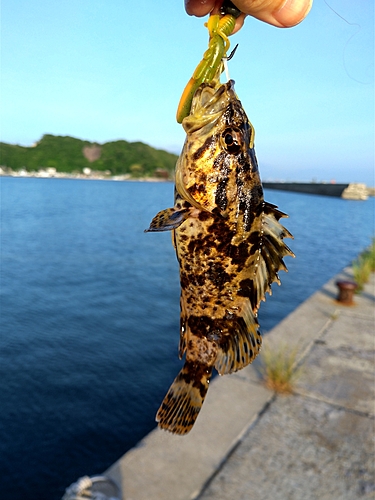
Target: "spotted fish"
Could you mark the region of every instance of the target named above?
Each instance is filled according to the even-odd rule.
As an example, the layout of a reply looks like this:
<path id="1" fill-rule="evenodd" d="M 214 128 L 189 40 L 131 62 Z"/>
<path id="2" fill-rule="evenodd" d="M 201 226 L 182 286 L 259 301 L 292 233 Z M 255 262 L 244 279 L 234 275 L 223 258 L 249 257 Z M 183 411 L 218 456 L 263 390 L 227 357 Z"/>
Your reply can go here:
<path id="1" fill-rule="evenodd" d="M 254 130 L 234 90 L 234 81 L 223 84 L 216 80 L 208 84 L 202 84 L 195 94 L 190 115 L 185 118 L 182 124 L 187 134 L 184 146 L 176 166 L 175 206 L 157 213 L 147 231 L 171 231 L 180 269 L 181 298 L 179 358 L 186 356 L 184 366 L 172 384 L 156 415 L 160 427 L 176 434 L 187 434 L 191 429 L 202 406 L 214 367 L 222 375 L 237 371 L 252 362 L 258 354 L 262 343 L 257 316 L 259 306 L 274 281 L 279 283 L 278 272 L 286 269 L 282 257 L 293 254 L 283 241 L 283 237 L 293 237 L 279 222 L 279 218 L 287 216 L 275 206 L 264 201 L 263 194 L 254 147 Z"/>

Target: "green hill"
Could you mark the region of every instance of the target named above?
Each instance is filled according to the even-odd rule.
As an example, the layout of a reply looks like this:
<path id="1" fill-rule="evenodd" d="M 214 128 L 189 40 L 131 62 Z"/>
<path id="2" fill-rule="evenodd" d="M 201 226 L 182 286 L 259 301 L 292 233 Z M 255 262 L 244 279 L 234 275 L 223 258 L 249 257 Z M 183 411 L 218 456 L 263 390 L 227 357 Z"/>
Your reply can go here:
<path id="1" fill-rule="evenodd" d="M 85 167 L 97 171 L 110 171 L 111 175 L 129 174 L 135 177 L 148 177 L 156 175 L 162 171 L 167 171 L 172 178 L 177 156 L 162 150 L 158 150 L 141 142 L 132 143 L 122 140 L 102 144 L 92 143 L 67 136 L 44 135 L 36 145 L 31 147 L 26 147 L 0 142 L 0 165 L 16 171 L 24 168 L 29 172 L 47 168 L 56 168 L 56 172 L 76 173 L 81 172 Z"/>

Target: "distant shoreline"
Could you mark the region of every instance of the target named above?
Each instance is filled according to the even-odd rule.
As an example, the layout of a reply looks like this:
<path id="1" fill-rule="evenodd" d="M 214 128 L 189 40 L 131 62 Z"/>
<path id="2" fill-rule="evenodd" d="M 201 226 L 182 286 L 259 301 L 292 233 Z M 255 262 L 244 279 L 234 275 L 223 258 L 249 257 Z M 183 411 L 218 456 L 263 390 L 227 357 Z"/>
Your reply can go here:
<path id="1" fill-rule="evenodd" d="M 29 172 L 25 171 L 17 172 L 16 171 L 10 172 L 4 172 L 0 170 L 0 177 L 25 178 L 52 179 L 94 180 L 115 181 L 142 182 L 174 182 L 174 180 L 157 177 L 148 177 L 134 178 L 127 174 L 114 176 L 112 175 L 100 175 L 96 173 L 92 174 L 72 174 L 61 172 L 57 172 L 50 174 L 43 172 Z"/>

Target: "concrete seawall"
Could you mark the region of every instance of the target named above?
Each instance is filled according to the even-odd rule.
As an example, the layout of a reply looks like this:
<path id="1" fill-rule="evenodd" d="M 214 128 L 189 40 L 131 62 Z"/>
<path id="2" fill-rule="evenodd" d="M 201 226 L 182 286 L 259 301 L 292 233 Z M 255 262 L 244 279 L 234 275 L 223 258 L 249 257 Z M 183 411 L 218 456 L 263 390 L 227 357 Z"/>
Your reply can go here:
<path id="1" fill-rule="evenodd" d="M 366 200 L 368 197 L 370 192 L 366 185 L 361 183 L 348 183 L 344 184 L 326 183 L 309 183 L 287 182 L 263 182 L 263 187 L 266 189 L 271 189 L 309 194 L 339 197 L 347 199 L 360 200 Z"/>
<path id="2" fill-rule="evenodd" d="M 106 473 L 121 486 L 124 500 L 180 500 L 199 499 L 203 500 L 332 499 L 374 498 L 375 488 L 373 449 L 374 445 L 374 332 L 375 278 L 374 273 L 363 293 L 355 298 L 355 305 L 351 307 L 341 305 L 335 301 L 337 293 L 335 280 L 351 278 L 351 269 L 347 268 L 313 295 L 264 337 L 264 344 L 283 343 L 298 350 L 298 358 L 304 370 L 291 396 L 280 396 L 265 388 L 259 376 L 259 360 L 238 373 L 214 378 L 199 417 L 191 433 L 184 437 L 172 435 L 157 429 L 152 432 L 110 468 Z"/>

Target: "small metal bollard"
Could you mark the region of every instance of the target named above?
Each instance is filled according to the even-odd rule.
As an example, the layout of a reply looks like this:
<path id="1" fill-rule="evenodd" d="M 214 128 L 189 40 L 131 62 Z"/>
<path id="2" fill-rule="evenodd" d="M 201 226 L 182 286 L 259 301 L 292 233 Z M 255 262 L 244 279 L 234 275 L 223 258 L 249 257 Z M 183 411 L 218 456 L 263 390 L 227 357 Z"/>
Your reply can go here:
<path id="1" fill-rule="evenodd" d="M 356 283 L 348 281 L 337 281 L 336 284 L 339 290 L 339 295 L 338 293 L 337 301 L 344 305 L 352 305 L 354 304 L 353 295 L 358 286 Z"/>

